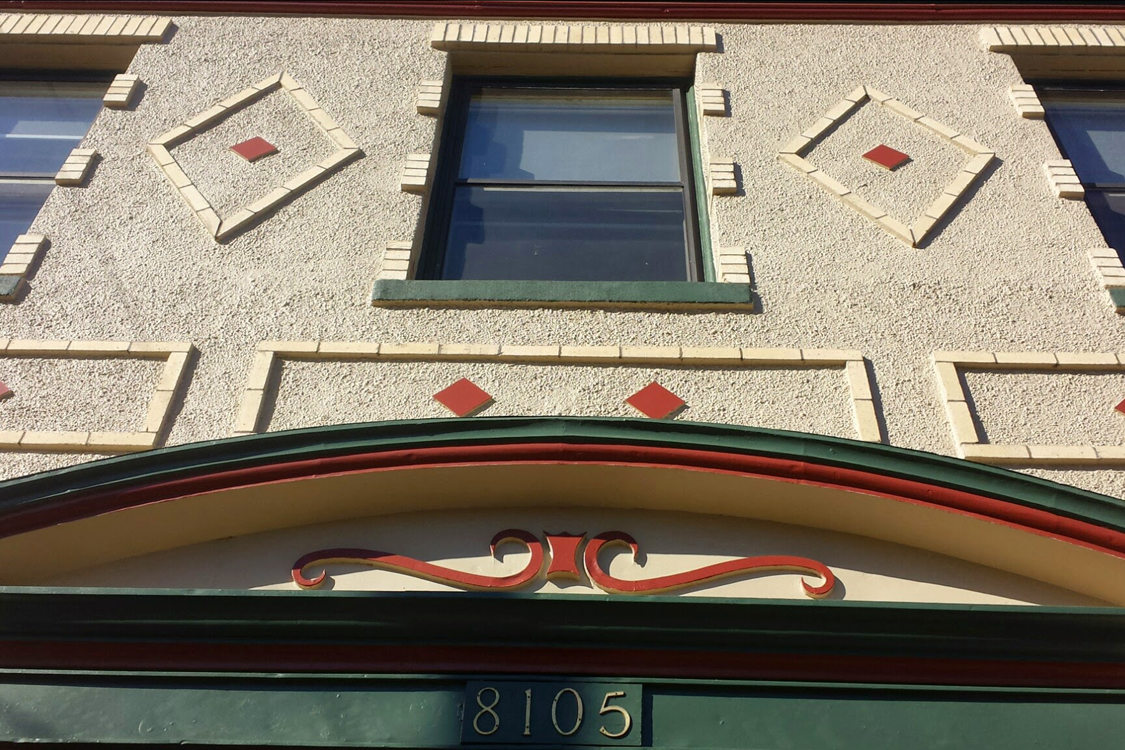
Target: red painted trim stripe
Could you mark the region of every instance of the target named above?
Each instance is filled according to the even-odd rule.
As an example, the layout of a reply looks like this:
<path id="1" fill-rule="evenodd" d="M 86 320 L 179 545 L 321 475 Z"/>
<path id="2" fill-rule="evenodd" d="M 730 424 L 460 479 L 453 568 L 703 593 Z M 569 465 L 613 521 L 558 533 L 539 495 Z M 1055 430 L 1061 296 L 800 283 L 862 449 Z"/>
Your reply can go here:
<path id="1" fill-rule="evenodd" d="M 252 467 L 120 490 L 113 490 L 17 511 L 0 519 L 0 537 L 133 507 L 170 501 L 214 491 L 292 481 L 328 475 L 457 466 L 543 464 L 606 465 L 676 468 L 684 470 L 728 473 L 865 493 L 970 516 L 1125 558 L 1125 533 L 978 494 L 860 470 L 830 466 L 793 459 L 652 446 L 549 443 L 514 444 L 436 447 L 337 456 Z"/>
<path id="2" fill-rule="evenodd" d="M 1125 688 L 1125 670 L 1119 662 L 1065 662 L 897 657 L 839 654 L 738 653 L 695 650 L 556 648 L 497 646 L 337 645 L 228 643 L 74 642 L 58 641 L 37 643 L 0 642 L 3 666 L 14 669 L 64 669 L 226 671 L 275 671 L 457 674 L 461 673 L 560 674 L 595 676 L 706 679 L 740 679 L 1026 687 Z"/>
<path id="3" fill-rule="evenodd" d="M 1047 4 L 952 3 L 830 2 L 736 2 L 730 1 L 692 2 L 681 0 L 447 0 L 428 2 L 401 0 L 374 0 L 370 2 L 318 0 L 71 0 L 0 0 L 0 7 L 10 11 L 114 12 L 255 15 L 414 17 L 461 19 L 479 18 L 630 19 L 660 21 L 687 20 L 774 21 L 908 22 L 1067 21 L 1119 21 L 1125 18 L 1125 7 L 1114 5 L 1051 3 Z"/>

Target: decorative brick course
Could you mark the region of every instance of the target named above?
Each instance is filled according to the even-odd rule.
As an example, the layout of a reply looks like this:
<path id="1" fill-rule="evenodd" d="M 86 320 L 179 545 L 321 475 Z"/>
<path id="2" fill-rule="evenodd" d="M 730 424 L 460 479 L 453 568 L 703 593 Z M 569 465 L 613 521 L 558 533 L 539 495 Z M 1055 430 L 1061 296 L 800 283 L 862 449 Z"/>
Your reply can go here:
<path id="1" fill-rule="evenodd" d="M 217 240 L 224 240 L 258 222 L 270 211 L 294 199 L 363 154 L 354 142 L 316 102 L 298 82 L 286 73 L 277 73 L 228 97 L 150 141 L 146 150 L 200 221 Z M 310 118 L 337 149 L 331 154 L 302 172 L 286 180 L 264 197 L 225 217 L 220 217 L 211 204 L 179 166 L 169 149 L 235 112 L 248 106 L 261 97 L 277 89 L 284 90 Z"/>
<path id="2" fill-rule="evenodd" d="M 407 154 L 400 181 L 400 187 L 402 191 L 407 192 L 424 193 L 430 182 L 430 154 L 426 153 Z"/>
<path id="3" fill-rule="evenodd" d="M 722 159 L 712 159 L 709 166 L 709 179 L 712 195 L 732 195 L 737 193 L 738 189 L 734 161 Z"/>
<path id="4" fill-rule="evenodd" d="M 74 148 L 67 157 L 54 179 L 57 185 L 64 186 L 77 186 L 83 183 L 97 156 L 96 150 L 88 148 Z"/>
<path id="5" fill-rule="evenodd" d="M 172 24 L 171 18 L 156 16 L 124 16 L 96 15 L 18 14 L 0 14 L 0 35 L 9 36 L 21 43 L 102 43 L 125 44 L 161 43 Z"/>
<path id="6" fill-rule="evenodd" d="M 717 35 L 713 28 L 680 24 L 672 26 L 634 25 L 599 26 L 579 24 L 558 25 L 493 23 L 448 23 L 438 22 L 432 29 L 430 40 L 433 48 L 444 50 L 467 50 L 500 47 L 514 51 L 543 52 L 578 49 L 584 52 L 604 51 L 617 54 L 640 53 L 683 53 L 716 51 L 718 47 Z"/>
<path id="7" fill-rule="evenodd" d="M 967 389 L 962 382 L 961 369 L 997 371 L 1104 372 L 1125 372 L 1125 353 L 1093 352 L 999 352 L 977 351 L 937 351 L 932 354 L 932 361 L 958 455 L 970 461 L 1000 465 L 1008 464 L 1026 467 L 1063 467 L 1070 466 L 1117 467 L 1125 465 L 1125 446 L 1000 444 L 987 442 L 977 425 Z"/>
<path id="8" fill-rule="evenodd" d="M 239 405 L 234 427 L 234 435 L 254 434 L 262 429 L 260 424 L 266 394 L 276 376 L 278 359 L 308 361 L 498 362 L 543 365 L 571 365 L 594 364 L 612 366 L 650 365 L 660 367 L 683 366 L 716 366 L 746 368 L 843 368 L 851 399 L 858 440 L 883 443 L 884 436 L 874 400 L 870 373 L 861 352 L 847 349 L 781 349 L 728 347 L 532 345 L 419 342 L 350 342 L 314 341 L 262 341 L 256 347 L 254 358 Z"/>
<path id="9" fill-rule="evenodd" d="M 712 84 L 697 87 L 697 92 L 701 114 L 707 116 L 727 116 L 726 94 L 722 88 Z"/>
<path id="10" fill-rule="evenodd" d="M 981 43 L 990 51 L 1007 53 L 1025 51 L 1032 49 L 1072 54 L 1083 51 L 1103 51 L 1107 48 L 1125 47 L 1125 36 L 1121 27 L 1103 26 L 1049 26 L 997 26 L 982 28 L 979 33 Z"/>
<path id="11" fill-rule="evenodd" d="M 24 287 L 30 271 L 40 260 L 47 244 L 47 238 L 40 234 L 25 233 L 18 236 L 6 255 L 0 262 L 0 302 L 11 302 L 16 300 Z"/>
<path id="12" fill-rule="evenodd" d="M 1076 200 L 1084 198 L 1085 192 L 1080 180 L 1076 173 L 1070 160 L 1060 159 L 1046 162 L 1044 168 L 1048 182 L 1052 190 L 1057 197 Z"/>
<path id="13" fill-rule="evenodd" d="M 123 109 L 129 106 L 139 84 L 139 76 L 134 74 L 126 74 L 122 73 L 115 76 L 103 97 L 104 106 L 112 108 Z"/>
<path id="14" fill-rule="evenodd" d="M 420 114 L 438 116 L 442 113 L 444 106 L 443 86 L 441 81 L 422 81 L 417 88 L 416 110 Z"/>
<path id="15" fill-rule="evenodd" d="M 84 453 L 123 453 L 151 449 L 163 440 L 174 401 L 181 388 L 188 360 L 193 350 L 192 344 L 185 342 L 155 342 L 0 339 L 0 359 L 11 357 L 87 359 L 157 359 L 165 362 L 147 408 L 143 430 L 134 432 L 9 430 L 0 432 L 0 451 L 16 451 Z"/>
<path id="16" fill-rule="evenodd" d="M 785 144 L 778 154 L 779 160 L 805 175 L 842 202 L 897 238 L 914 247 L 923 242 L 937 224 L 953 207 L 995 157 L 994 152 L 965 135 L 928 117 L 880 91 L 868 86 L 860 86 L 827 110 L 817 122 Z M 856 195 L 851 190 L 820 170 L 804 157 L 834 128 L 868 101 L 907 119 L 936 136 L 952 143 L 970 156 L 958 174 L 943 190 L 942 194 L 936 199 L 909 225 L 889 216 L 886 211 Z"/>
<path id="17" fill-rule="evenodd" d="M 1018 84 L 1009 87 L 1009 96 L 1019 115 L 1024 118 L 1031 119 L 1044 119 L 1045 111 L 1033 86 L 1028 84 Z"/>

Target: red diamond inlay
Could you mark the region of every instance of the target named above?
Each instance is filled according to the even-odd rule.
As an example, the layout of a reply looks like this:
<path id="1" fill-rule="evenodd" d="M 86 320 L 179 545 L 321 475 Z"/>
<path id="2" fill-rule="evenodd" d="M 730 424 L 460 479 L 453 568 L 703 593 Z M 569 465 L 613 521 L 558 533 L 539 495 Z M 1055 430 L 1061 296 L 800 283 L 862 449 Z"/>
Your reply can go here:
<path id="1" fill-rule="evenodd" d="M 4 383 L 0 380 L 0 400 L 8 398 L 14 395 L 14 392 Z"/>
<path id="2" fill-rule="evenodd" d="M 910 159 L 907 154 L 882 144 L 863 154 L 864 158 L 888 170 L 893 170 L 900 166 Z"/>
<path id="3" fill-rule="evenodd" d="M 1115 406 L 1115 410 L 1122 413 L 1125 413 L 1125 399 Z"/>
<path id="4" fill-rule="evenodd" d="M 686 402 L 673 393 L 656 382 L 652 382 L 626 399 L 626 402 L 646 416 L 655 419 L 665 418 L 673 414 L 685 406 Z"/>
<path id="5" fill-rule="evenodd" d="M 265 156 L 279 152 L 277 148 L 262 137 L 255 137 L 237 144 L 229 149 L 248 161 L 253 162 Z"/>
<path id="6" fill-rule="evenodd" d="M 466 378 L 462 378 L 448 387 L 434 394 L 432 397 L 459 417 L 468 416 L 484 408 L 493 402 L 492 396 Z"/>

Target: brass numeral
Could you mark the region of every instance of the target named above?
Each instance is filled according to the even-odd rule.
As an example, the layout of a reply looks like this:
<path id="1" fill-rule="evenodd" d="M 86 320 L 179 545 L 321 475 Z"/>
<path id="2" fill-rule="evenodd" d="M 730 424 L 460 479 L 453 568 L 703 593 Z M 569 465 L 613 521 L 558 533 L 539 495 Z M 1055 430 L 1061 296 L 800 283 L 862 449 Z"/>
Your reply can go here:
<path id="1" fill-rule="evenodd" d="M 611 732 L 605 726 L 599 727 L 599 732 L 605 736 L 612 739 L 619 739 L 627 735 L 631 729 L 632 721 L 632 717 L 624 707 L 615 705 L 609 705 L 610 700 L 616 698 L 622 698 L 626 696 L 625 691 L 612 691 L 605 694 L 599 715 L 604 715 L 610 713 L 619 713 L 623 721 L 623 728 L 618 732 Z"/>
<path id="2" fill-rule="evenodd" d="M 551 714 L 552 723 L 557 733 L 562 736 L 567 737 L 574 735 L 580 728 L 583 718 L 583 703 L 580 695 L 574 688 L 564 688 L 556 694 L 552 703 Z M 559 726 L 558 719 L 558 705 L 561 697 L 568 693 L 573 695 L 577 709 L 575 722 L 573 727 L 569 730 L 565 731 Z"/>
<path id="3" fill-rule="evenodd" d="M 478 706 L 481 710 L 477 712 L 472 723 L 473 728 L 480 736 L 487 736 L 492 734 L 499 730 L 500 726 L 500 717 L 494 710 L 500 701 L 500 693 L 498 689 L 493 687 L 485 687 L 478 691 L 476 698 Z M 482 730 L 480 723 L 481 718 L 486 715 L 490 716 L 493 722 L 492 728 L 487 731 Z M 482 699 L 484 694 L 490 690 L 493 697 L 491 703 L 486 705 Z"/>

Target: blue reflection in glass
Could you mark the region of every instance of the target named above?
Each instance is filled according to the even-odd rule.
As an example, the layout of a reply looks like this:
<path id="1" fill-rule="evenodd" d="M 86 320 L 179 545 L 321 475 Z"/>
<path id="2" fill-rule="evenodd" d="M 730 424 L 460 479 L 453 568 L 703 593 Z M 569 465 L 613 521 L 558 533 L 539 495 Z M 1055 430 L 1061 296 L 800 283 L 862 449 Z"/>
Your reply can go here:
<path id="1" fill-rule="evenodd" d="M 442 278 L 459 279 L 609 281 L 628 280 L 685 280 L 688 276 L 685 248 L 685 220 L 681 188 L 634 189 L 477 187 L 463 186 L 456 189 Z"/>
<path id="2" fill-rule="evenodd" d="M 485 88 L 470 99 L 458 177 L 465 179 L 488 179 L 591 182 L 608 181 L 657 182 L 681 182 L 672 94 L 667 90 L 642 91 L 630 90 L 590 91 L 507 89 Z"/>
<path id="3" fill-rule="evenodd" d="M 105 83 L 0 81 L 0 176 L 38 176 L 53 177 L 69 153 L 82 139 L 102 106 L 101 98 L 106 90 Z"/>

